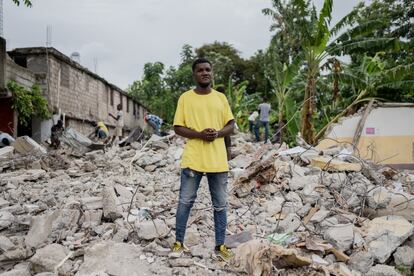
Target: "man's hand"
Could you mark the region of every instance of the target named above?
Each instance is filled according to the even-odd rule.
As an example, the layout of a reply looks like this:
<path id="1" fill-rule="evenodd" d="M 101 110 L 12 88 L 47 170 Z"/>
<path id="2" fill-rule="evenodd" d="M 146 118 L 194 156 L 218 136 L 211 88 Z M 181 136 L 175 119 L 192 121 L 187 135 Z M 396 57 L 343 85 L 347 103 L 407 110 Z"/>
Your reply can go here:
<path id="1" fill-rule="evenodd" d="M 211 142 L 215 140 L 218 136 L 218 132 L 215 129 L 211 128 L 207 128 L 200 132 L 200 139 Z"/>

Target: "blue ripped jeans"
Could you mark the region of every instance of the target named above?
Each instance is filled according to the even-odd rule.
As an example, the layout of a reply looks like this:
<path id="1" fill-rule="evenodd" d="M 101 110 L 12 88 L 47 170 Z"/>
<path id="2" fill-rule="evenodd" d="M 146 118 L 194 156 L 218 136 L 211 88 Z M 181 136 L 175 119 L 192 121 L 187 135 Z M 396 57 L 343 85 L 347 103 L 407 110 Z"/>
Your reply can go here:
<path id="1" fill-rule="evenodd" d="M 187 168 L 181 170 L 181 183 L 179 197 L 179 202 L 176 215 L 176 240 L 183 243 L 188 219 L 192 207 L 195 201 L 200 182 L 204 173 L 195 171 Z M 228 175 L 227 171 L 222 173 L 206 173 L 214 211 L 215 239 L 216 246 L 224 244 L 225 238 L 225 233 L 227 222 L 227 216 L 226 212 L 227 204 L 227 179 Z"/>

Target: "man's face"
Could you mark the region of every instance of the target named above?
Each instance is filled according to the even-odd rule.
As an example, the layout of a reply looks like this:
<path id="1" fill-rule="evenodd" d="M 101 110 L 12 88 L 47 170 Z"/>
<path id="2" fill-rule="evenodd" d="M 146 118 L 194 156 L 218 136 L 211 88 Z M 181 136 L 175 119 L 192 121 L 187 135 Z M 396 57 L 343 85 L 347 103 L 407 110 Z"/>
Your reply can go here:
<path id="1" fill-rule="evenodd" d="M 193 73 L 194 78 L 197 84 L 202 87 L 204 88 L 209 86 L 211 84 L 212 78 L 212 69 L 210 64 L 208 63 L 200 63 L 198 64 L 197 64 Z"/>

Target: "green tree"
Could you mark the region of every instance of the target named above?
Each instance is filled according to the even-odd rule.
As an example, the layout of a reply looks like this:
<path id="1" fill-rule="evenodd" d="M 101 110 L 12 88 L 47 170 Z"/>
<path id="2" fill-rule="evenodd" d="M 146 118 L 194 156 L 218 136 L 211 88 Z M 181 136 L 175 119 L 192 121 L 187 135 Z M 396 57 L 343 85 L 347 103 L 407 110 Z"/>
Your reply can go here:
<path id="1" fill-rule="evenodd" d="M 11 91 L 13 96 L 13 100 L 12 108 L 18 113 L 18 117 L 19 121 L 23 126 L 27 126 L 32 117 L 35 117 L 43 119 L 50 119 L 50 114 L 47 101 L 42 95 L 40 87 L 37 85 L 33 85 L 30 90 L 20 85 L 14 81 L 9 81 L 7 84 L 7 89 Z"/>
<path id="2" fill-rule="evenodd" d="M 386 53 L 378 53 L 373 57 L 367 56 L 367 55 L 362 58 L 362 63 L 357 67 L 345 66 L 343 72 L 339 73 L 339 77 L 341 81 L 351 87 L 354 91 L 353 96 L 350 97 L 340 112 L 329 121 L 319 132 L 316 137 L 316 139 L 321 138 L 324 132 L 331 123 L 335 122 L 341 117 L 345 115 L 352 110 L 358 105 L 373 99 L 382 100 L 381 96 L 379 92 L 385 89 L 398 90 L 403 90 L 407 89 L 412 90 L 414 85 L 414 78 L 411 77 L 414 71 L 414 63 L 406 65 L 399 65 L 391 67 L 391 68 L 387 66 L 387 61 L 385 61 L 380 57 Z"/>
<path id="3" fill-rule="evenodd" d="M 32 7 L 32 2 L 29 0 L 13 0 L 14 3 L 18 6 L 19 6 L 21 2 L 26 6 L 28 7 Z"/>

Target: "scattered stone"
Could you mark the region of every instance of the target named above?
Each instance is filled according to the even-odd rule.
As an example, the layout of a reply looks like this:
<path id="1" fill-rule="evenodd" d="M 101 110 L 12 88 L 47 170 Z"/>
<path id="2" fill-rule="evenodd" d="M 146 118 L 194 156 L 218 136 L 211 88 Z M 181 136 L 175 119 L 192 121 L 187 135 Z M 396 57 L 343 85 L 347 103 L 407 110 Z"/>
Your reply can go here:
<path id="1" fill-rule="evenodd" d="M 132 244 L 118 243 L 110 241 L 105 241 L 93 245 L 86 249 L 83 263 L 80 267 L 78 272 L 74 275 L 79 276 L 89 276 L 104 272 L 108 275 L 151 275 L 149 272 L 148 267 L 144 262 L 140 261 L 139 256 L 142 254 L 138 247 Z"/>
<path id="2" fill-rule="evenodd" d="M 0 211 L 0 230 L 2 230 L 9 227 L 15 220 L 15 218 L 12 213 L 11 213 L 7 211 Z"/>
<path id="3" fill-rule="evenodd" d="M 164 221 L 157 219 L 153 220 L 146 220 L 141 222 L 137 221 L 136 220 L 137 234 L 140 239 L 151 240 L 157 238 L 162 238 L 166 236 L 170 231 L 170 230 Z"/>
<path id="4" fill-rule="evenodd" d="M 414 263 L 414 248 L 412 248 L 408 246 L 400 246 L 396 251 L 393 256 L 395 261 L 396 265 L 398 265 L 410 268 L 410 269 L 413 267 Z"/>
<path id="5" fill-rule="evenodd" d="M 188 258 L 172 258 L 174 259 L 169 259 L 169 263 L 171 267 L 189 267 L 193 265 L 194 265 L 194 261 L 192 259 Z"/>
<path id="6" fill-rule="evenodd" d="M 360 252 L 356 252 L 356 253 L 351 255 L 348 264 L 351 269 L 356 270 L 362 273 L 367 273 L 374 263 L 374 258 L 370 252 L 367 252 L 361 251 Z"/>
<path id="7" fill-rule="evenodd" d="M 33 217 L 30 229 L 26 237 L 25 238 L 26 246 L 29 248 L 35 247 L 36 248 L 41 245 L 45 243 L 49 236 L 52 232 L 52 225 L 54 221 L 59 217 L 60 211 L 55 211 L 51 213 L 41 216 Z"/>
<path id="8" fill-rule="evenodd" d="M 322 210 L 322 209 L 318 211 L 311 217 L 310 222 L 319 223 L 323 221 L 330 213 L 330 211 L 326 210 Z"/>
<path id="9" fill-rule="evenodd" d="M 289 186 L 291 190 L 297 190 L 302 189 L 304 188 L 306 184 L 317 184 L 319 180 L 319 176 L 315 176 L 313 175 L 311 176 L 294 176 L 290 179 Z"/>
<path id="10" fill-rule="evenodd" d="M 0 252 L 5 252 L 11 250 L 15 248 L 15 245 L 5 236 L 0 236 Z"/>
<path id="11" fill-rule="evenodd" d="M 282 208 L 282 204 L 284 203 L 285 199 L 281 197 L 277 197 L 272 200 L 267 202 L 264 204 L 267 212 L 268 213 L 271 215 L 272 215 L 276 214 L 280 212 Z"/>
<path id="12" fill-rule="evenodd" d="M 324 236 L 325 239 L 330 242 L 338 249 L 342 251 L 345 251 L 349 249 L 353 243 L 354 237 L 353 229 L 353 225 L 351 224 L 338 224 L 330 227 L 325 231 Z"/>
<path id="13" fill-rule="evenodd" d="M 296 231 L 301 225 L 301 221 L 300 217 L 295 214 L 290 213 L 284 220 L 283 220 L 279 223 L 279 227 L 278 229 L 274 229 L 279 233 L 290 233 Z"/>
<path id="14" fill-rule="evenodd" d="M 361 171 L 362 167 L 360 163 L 350 163 L 342 161 L 341 160 L 323 156 L 316 156 L 318 157 L 313 157 L 311 160 L 311 165 L 327 171 L 346 171 L 357 172 Z"/>
<path id="15" fill-rule="evenodd" d="M 27 136 L 21 136 L 16 139 L 12 144 L 12 145 L 17 152 L 21 154 L 45 154 L 47 153 L 46 149 L 42 146 L 40 145 L 31 138 Z"/>
<path id="16" fill-rule="evenodd" d="M 366 275 L 367 276 L 402 276 L 400 272 L 397 271 L 394 267 L 386 265 L 377 264 L 376 266 L 370 268 L 370 269 Z"/>
<path id="17" fill-rule="evenodd" d="M 80 203 L 82 204 L 82 208 L 85 210 L 91 210 L 102 209 L 103 207 L 102 197 L 86 197 L 80 199 Z"/>
<path id="18" fill-rule="evenodd" d="M 180 183 L 180 160 L 185 140 L 177 137 L 165 139 L 153 136 L 152 143 L 133 142 L 122 147 L 115 147 L 83 154 L 77 151 L 61 149 L 41 156 L 24 157 L 17 153 L 13 154 L 13 167 L 0 159 L 0 216 L 9 218 L 0 222 L 0 264 L 6 263 L 6 267 L 1 267 L 0 272 L 33 273 L 27 267 L 13 266 L 13 262 L 23 264 L 29 259 L 37 260 L 44 249 L 53 257 L 60 254 L 59 258 L 46 257 L 56 263 L 66 260 L 58 271 L 61 275 L 173 275 L 225 274 L 219 270 L 207 272 L 203 266 L 210 268 L 218 266 L 211 258 L 214 246 L 214 221 L 207 181 L 204 176 L 185 236 L 185 243 L 191 251 L 170 260 L 171 246 L 174 241 L 175 216 Z M 385 171 L 372 167 L 368 161 L 361 172 L 346 171 L 331 173 L 335 168 L 322 171 L 319 167 L 303 166 L 315 159 L 328 157 L 327 153 L 305 146 L 290 151 L 286 144 L 273 146 L 250 143 L 248 135 L 238 134 L 232 137 L 232 171 L 229 175 L 228 233 L 237 233 L 226 237 L 226 244 L 236 252 L 241 247 L 255 252 L 255 257 L 239 252 L 244 259 L 242 267 L 274 272 L 273 267 L 284 269 L 283 273 L 290 274 L 299 270 L 304 275 L 317 273 L 312 263 L 339 275 L 366 275 L 374 263 L 384 260 L 389 264 L 394 264 L 389 258 L 393 252 L 396 266 L 408 268 L 411 249 L 414 242 L 404 239 L 412 233 L 410 221 L 414 221 L 414 196 L 409 194 L 414 186 L 413 178 L 404 172 L 394 171 L 383 177 Z M 308 245 L 297 249 L 269 246 L 268 240 L 260 244 L 252 238 L 275 232 L 282 233 L 296 232 L 291 239 L 298 239 L 298 248 L 309 233 L 325 238 L 312 247 Z M 376 219 L 384 214 L 397 214 L 407 219 L 390 225 Z M 55 255 L 48 247 L 52 243 L 60 248 Z M 54 267 L 50 266 L 43 274 L 54 275 Z M 272 251 L 254 250 L 256 244 Z M 354 166 L 344 158 L 346 166 Z M 137 192 L 130 206 L 133 192 Z M 61 254 L 62 244 L 65 253 Z"/>
<path id="19" fill-rule="evenodd" d="M 115 221 L 117 218 L 121 218 L 122 216 L 121 208 L 119 204 L 119 201 L 117 197 L 115 192 L 114 187 L 105 187 L 103 190 L 102 195 L 103 213 L 103 217 L 111 221 Z"/>
<path id="20" fill-rule="evenodd" d="M 367 241 L 368 249 L 373 255 L 376 261 L 380 263 L 384 263 L 399 246 L 414 233 L 414 226 L 409 222 L 405 218 L 397 216 L 386 216 L 382 217 L 376 218 L 371 221 L 367 223 L 367 230 L 368 234 L 366 239 Z"/>
<path id="21" fill-rule="evenodd" d="M 29 269 L 17 268 L 19 269 L 14 269 L 6 272 L 0 273 L 0 276 L 31 276 Z M 36 276 L 39 275 L 38 273 Z"/>
<path id="22" fill-rule="evenodd" d="M 67 256 L 70 252 L 65 247 L 59 244 L 50 244 L 37 250 L 36 254 L 30 259 L 30 263 L 32 264 L 32 268 L 33 272 L 37 273 L 46 272 L 53 272 L 57 266 L 61 264 L 61 263 Z M 64 272 L 68 272 L 71 270 L 71 266 L 69 262 L 65 262 L 60 266 L 58 270 Z"/>

